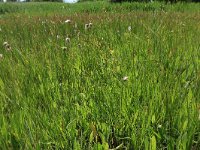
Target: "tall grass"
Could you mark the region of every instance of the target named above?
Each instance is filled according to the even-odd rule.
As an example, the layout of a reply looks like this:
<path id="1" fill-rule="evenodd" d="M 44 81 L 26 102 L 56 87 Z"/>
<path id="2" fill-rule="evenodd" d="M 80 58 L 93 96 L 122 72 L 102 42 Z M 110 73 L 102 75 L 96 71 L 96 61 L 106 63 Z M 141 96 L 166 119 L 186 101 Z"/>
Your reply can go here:
<path id="1" fill-rule="evenodd" d="M 66 13 L 69 14 L 73 14 L 78 12 L 81 13 L 83 12 L 88 13 L 93 13 L 108 12 L 117 13 L 115 12 L 121 13 L 133 11 L 163 11 L 174 12 L 172 11 L 181 12 L 199 12 L 200 10 L 200 4 L 196 3 L 187 3 L 189 4 L 182 3 L 178 3 L 173 5 L 169 4 L 155 2 L 151 3 L 137 3 L 139 2 L 130 3 L 126 2 L 121 4 L 111 4 L 108 2 L 104 1 L 101 1 L 97 2 L 87 2 L 72 4 L 58 3 L 38 2 L 40 3 L 33 2 L 35 3 L 28 2 L 30 3 L 0 3 L 0 16 L 2 13 L 5 17 L 5 14 L 12 14 L 10 15 L 17 14 L 36 15 L 45 16 L 55 14 L 55 13 L 60 15 L 62 14 L 66 15 Z"/>
<path id="2" fill-rule="evenodd" d="M 132 11 L 125 9 L 132 4 L 114 5 L 102 3 L 95 7 L 98 11 L 86 11 L 90 6 L 85 4 L 65 5 L 65 11 L 56 9 L 64 4 L 57 4 L 57 6 L 31 3 L 26 5 L 16 4 L 9 4 L 1 5 L 1 9 L 14 6 L 23 7 L 26 11 L 29 7 L 31 11 L 24 14 L 20 9 L 15 13 L 3 14 L 0 23 L 0 53 L 4 57 L 0 57 L 0 106 L 1 110 L 0 117 L 0 149 L 112 149 L 116 148 L 120 149 L 197 149 L 200 145 L 200 120 L 199 115 L 200 99 L 200 72 L 199 67 L 200 59 L 200 16 L 198 11 L 159 10 L 153 11 Z M 45 15 L 39 11 L 35 10 L 36 6 L 40 8 L 49 7 L 49 11 L 56 13 Z M 85 30 L 85 23 L 94 23 L 91 28 Z M 101 4 L 106 4 L 111 11 L 100 8 Z M 4 42 L 8 43 L 12 50 L 6 48 Z M 189 3 L 180 8 L 191 7 Z M 70 43 L 65 41 L 66 37 L 70 37 Z M 65 23 L 66 19 L 71 19 L 71 23 Z M 119 12 L 114 11 L 117 7 L 121 8 Z M 137 4 L 143 6 L 152 4 Z M 72 9 L 79 10 L 75 13 Z M 173 5 L 165 7 L 177 7 Z"/>

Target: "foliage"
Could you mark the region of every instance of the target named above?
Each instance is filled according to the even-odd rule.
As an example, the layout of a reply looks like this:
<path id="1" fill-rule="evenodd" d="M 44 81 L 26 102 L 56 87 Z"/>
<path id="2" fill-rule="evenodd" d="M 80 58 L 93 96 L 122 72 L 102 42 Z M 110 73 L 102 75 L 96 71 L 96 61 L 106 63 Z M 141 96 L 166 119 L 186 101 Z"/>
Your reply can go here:
<path id="1" fill-rule="evenodd" d="M 114 5 L 103 2 L 70 4 L 52 3 L 0 4 L 1 15 L 0 26 L 0 70 L 0 149 L 106 149 L 171 149 L 197 149 L 200 145 L 200 113 L 200 91 L 199 86 L 200 82 L 199 71 L 200 64 L 199 57 L 200 25 L 199 5 L 187 4 L 165 5 L 161 3 L 148 4 L 128 3 Z"/>

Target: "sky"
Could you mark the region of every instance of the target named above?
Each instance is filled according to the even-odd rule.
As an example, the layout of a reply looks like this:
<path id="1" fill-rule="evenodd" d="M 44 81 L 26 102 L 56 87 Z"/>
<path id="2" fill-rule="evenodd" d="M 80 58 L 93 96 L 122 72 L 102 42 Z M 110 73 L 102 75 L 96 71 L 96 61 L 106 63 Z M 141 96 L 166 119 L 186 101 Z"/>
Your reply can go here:
<path id="1" fill-rule="evenodd" d="M 77 0 L 62 0 L 66 3 L 73 3 L 77 2 Z"/>

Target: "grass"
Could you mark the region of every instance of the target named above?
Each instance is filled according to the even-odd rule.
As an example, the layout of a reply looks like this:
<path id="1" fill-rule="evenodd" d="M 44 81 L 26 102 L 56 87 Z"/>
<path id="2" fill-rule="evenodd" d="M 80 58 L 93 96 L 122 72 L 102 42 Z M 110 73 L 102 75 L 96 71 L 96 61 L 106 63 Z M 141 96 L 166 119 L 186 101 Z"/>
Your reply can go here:
<path id="1" fill-rule="evenodd" d="M 0 55 L 0 102 L 0 149 L 106 149 L 190 149 L 197 150 L 200 145 L 200 87 L 200 36 L 200 25 L 199 4 L 187 4 L 165 5 L 158 3 L 151 4 L 129 3 L 113 5 L 105 2 L 70 4 L 54 3 L 0 4 L 1 15 L 0 24 Z M 90 29 L 85 30 L 85 23 L 94 23 Z M 66 37 L 70 37 L 70 42 L 65 42 Z M 70 24 L 64 22 L 68 19 L 72 20 Z M 154 9 L 143 9 L 148 6 Z M 127 81 L 122 79 L 128 77 Z"/>

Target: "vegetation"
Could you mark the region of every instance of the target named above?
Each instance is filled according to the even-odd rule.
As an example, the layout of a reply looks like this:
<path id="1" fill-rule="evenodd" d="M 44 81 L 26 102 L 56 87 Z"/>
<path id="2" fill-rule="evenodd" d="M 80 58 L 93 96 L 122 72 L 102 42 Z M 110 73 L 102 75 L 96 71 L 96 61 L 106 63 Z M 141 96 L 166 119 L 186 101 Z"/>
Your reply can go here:
<path id="1" fill-rule="evenodd" d="M 158 2 L 172 3 L 183 2 L 200 2 L 200 0 L 106 0 L 108 1 L 116 3 L 129 2 L 155 2 L 153 1 Z M 25 0 L 23 1 L 30 2 L 63 2 L 63 0 Z M 86 2 L 91 1 L 89 2 L 102 1 L 107 1 L 105 0 L 76 0 L 79 2 Z M 16 2 L 21 0 L 5 0 L 8 2 Z M 0 0 L 0 2 L 3 2 L 3 0 Z"/>
<path id="2" fill-rule="evenodd" d="M 53 3 L 0 4 L 0 116 L 0 149 L 95 149 L 153 149 L 198 149 L 200 145 L 200 54 L 200 25 L 199 4 L 182 4 L 166 5 L 162 3 L 144 4 L 137 3 L 112 4 L 105 2 L 71 4 Z"/>

